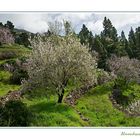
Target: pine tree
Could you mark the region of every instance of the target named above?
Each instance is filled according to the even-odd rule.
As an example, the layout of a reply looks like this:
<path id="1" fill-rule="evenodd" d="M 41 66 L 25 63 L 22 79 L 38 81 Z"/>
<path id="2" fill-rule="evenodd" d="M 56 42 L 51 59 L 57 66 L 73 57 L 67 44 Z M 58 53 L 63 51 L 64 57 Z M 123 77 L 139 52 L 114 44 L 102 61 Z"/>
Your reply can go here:
<path id="1" fill-rule="evenodd" d="M 118 40 L 117 30 L 116 29 L 112 24 L 109 18 L 108 20 L 105 16 L 103 23 L 103 28 L 104 28 L 102 32 L 101 33 L 102 43 L 105 48 L 106 48 L 108 57 L 110 57 L 112 53 L 113 53 L 113 54 L 117 52 Z"/>
<path id="2" fill-rule="evenodd" d="M 103 32 L 102 32 L 105 37 L 107 37 L 111 38 L 111 36 L 112 24 L 110 20 L 105 17 L 103 23 L 103 28 L 104 28 Z"/>
<path id="3" fill-rule="evenodd" d="M 101 41 L 101 40 L 100 36 L 98 36 L 96 35 L 94 39 L 94 44 L 93 42 L 92 50 L 96 51 L 96 53 L 97 51 L 99 56 L 98 57 L 98 68 L 105 69 L 106 69 L 106 64 L 107 56 L 107 52 Z"/>
<path id="4" fill-rule="evenodd" d="M 140 59 L 140 27 L 139 27 L 137 28 L 136 29 L 135 36 L 136 40 L 136 44 L 135 57 L 139 59 Z"/>
<path id="5" fill-rule="evenodd" d="M 107 19 L 105 16 L 103 23 L 103 29 L 104 29 L 101 34 L 103 38 L 104 36 L 106 39 L 110 39 L 114 41 L 115 42 L 119 41 L 118 40 L 118 37 L 116 28 L 113 26 L 111 21 L 109 20 L 111 19 Z"/>
<path id="6" fill-rule="evenodd" d="M 131 59 L 132 53 L 132 51 L 128 44 L 128 40 L 126 38 L 124 31 L 122 31 L 121 34 L 120 39 L 120 43 L 122 50 L 123 54 L 120 56 L 125 56 L 128 55 Z"/>
<path id="7" fill-rule="evenodd" d="M 86 28 L 85 24 L 83 24 L 81 31 L 80 31 L 78 36 L 79 36 L 81 44 L 84 45 L 82 44 L 86 45 L 89 44 L 89 37 L 91 34 L 87 27 Z"/>
<path id="8" fill-rule="evenodd" d="M 136 41 L 135 34 L 132 27 L 131 28 L 131 29 L 128 36 L 128 41 L 129 45 L 128 43 L 130 49 L 132 50 L 132 54 L 130 55 L 128 55 L 132 58 L 135 58 L 136 52 L 135 53 L 136 47 Z"/>
<path id="9" fill-rule="evenodd" d="M 14 28 L 14 26 L 12 22 L 11 21 L 7 21 L 7 22 L 4 26 L 10 29 L 11 30 L 15 29 Z"/>

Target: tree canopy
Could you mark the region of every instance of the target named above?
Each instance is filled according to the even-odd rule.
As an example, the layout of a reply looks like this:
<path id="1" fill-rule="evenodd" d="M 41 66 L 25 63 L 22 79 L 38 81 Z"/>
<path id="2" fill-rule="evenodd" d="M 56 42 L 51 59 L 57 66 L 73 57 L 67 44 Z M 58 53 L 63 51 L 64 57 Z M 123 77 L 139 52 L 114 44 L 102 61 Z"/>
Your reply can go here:
<path id="1" fill-rule="evenodd" d="M 33 51 L 28 62 L 29 83 L 33 83 L 45 86 L 46 87 L 50 88 L 52 87 L 56 89 L 56 92 L 59 98 L 58 97 L 58 102 L 61 103 L 65 92 L 65 89 L 67 85 L 70 80 L 73 80 L 73 82 L 77 82 L 89 84 L 95 84 L 97 80 L 96 70 L 97 66 L 95 59 L 91 55 L 87 47 L 83 45 L 81 45 L 80 41 L 74 36 L 72 35 L 68 35 L 70 36 L 62 37 L 57 37 L 57 42 L 55 42 L 56 40 L 56 36 L 51 36 L 44 42 L 43 42 L 39 39 L 38 43 L 34 42 L 33 43 Z"/>

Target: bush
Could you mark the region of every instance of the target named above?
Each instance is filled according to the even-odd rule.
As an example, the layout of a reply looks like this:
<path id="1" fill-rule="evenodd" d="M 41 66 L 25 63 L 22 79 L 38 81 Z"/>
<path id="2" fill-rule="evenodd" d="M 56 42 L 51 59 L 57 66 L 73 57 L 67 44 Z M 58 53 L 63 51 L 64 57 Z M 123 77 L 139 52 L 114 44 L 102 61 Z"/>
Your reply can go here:
<path id="1" fill-rule="evenodd" d="M 11 77 L 10 76 L 10 81 L 14 84 L 21 84 L 21 80 L 24 79 L 28 78 L 28 76 L 27 72 L 21 69 L 16 69 L 13 73 Z"/>
<path id="2" fill-rule="evenodd" d="M 28 109 L 24 103 L 23 103 L 19 100 L 9 100 L 11 101 L 7 101 L 4 106 L 0 105 L 0 126 L 28 126 L 30 121 L 29 122 L 30 118 L 30 113 Z"/>
<path id="3" fill-rule="evenodd" d="M 117 103 L 123 105 L 128 105 L 134 101 L 136 99 L 140 99 L 140 85 L 136 83 L 132 82 L 130 83 L 126 83 L 126 81 L 125 80 L 121 78 L 118 78 L 115 80 L 115 84 L 113 92 L 113 96 Z"/>
<path id="4" fill-rule="evenodd" d="M 21 57 L 21 58 L 14 60 L 8 60 L 3 64 L 2 65 L 4 70 L 6 71 L 10 71 L 12 74 L 10 78 L 10 81 L 14 84 L 21 84 L 21 80 L 24 79 L 28 78 L 28 73 L 27 75 L 26 69 L 24 65 L 24 64 L 26 61 L 26 57 Z"/>
<path id="5" fill-rule="evenodd" d="M 1 81 L 4 82 L 8 82 L 9 79 L 11 75 L 11 73 L 7 71 L 0 71 L 0 83 Z"/>
<path id="6" fill-rule="evenodd" d="M 13 51 L 9 51 L 11 52 L 4 52 L 0 53 L 0 60 L 9 59 L 18 57 L 17 56 L 17 54 Z"/>
<path id="7" fill-rule="evenodd" d="M 113 73 L 110 73 L 103 70 L 99 70 L 98 72 L 98 76 L 97 81 L 99 85 L 109 82 L 113 81 L 116 77 Z"/>

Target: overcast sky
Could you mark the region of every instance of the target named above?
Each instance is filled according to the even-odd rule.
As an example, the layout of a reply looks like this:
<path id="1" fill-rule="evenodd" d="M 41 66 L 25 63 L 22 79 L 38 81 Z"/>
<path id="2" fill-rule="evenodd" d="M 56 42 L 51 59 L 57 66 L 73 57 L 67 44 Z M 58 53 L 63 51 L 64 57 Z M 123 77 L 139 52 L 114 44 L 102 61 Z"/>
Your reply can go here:
<path id="1" fill-rule="evenodd" d="M 105 16 L 111 20 L 113 25 L 115 26 L 118 31 L 118 33 L 119 35 L 122 30 L 124 30 L 127 36 L 131 26 L 134 28 L 140 26 L 140 13 L 114 13 L 88 12 L 64 12 L 35 12 L 25 13 L 19 12 L 21 13 L 0 13 L 0 21 L 4 23 L 8 20 L 9 20 L 14 23 L 15 27 L 18 28 L 24 29 L 30 31 L 34 33 L 39 32 L 43 32 L 48 30 L 48 23 L 49 21 L 53 22 L 54 21 L 58 21 L 63 22 L 63 20 L 66 20 L 71 21 L 72 24 L 76 32 L 79 32 L 82 26 L 82 24 L 85 24 L 93 33 L 94 34 L 98 34 L 103 28 L 103 27 L 102 23 Z"/>

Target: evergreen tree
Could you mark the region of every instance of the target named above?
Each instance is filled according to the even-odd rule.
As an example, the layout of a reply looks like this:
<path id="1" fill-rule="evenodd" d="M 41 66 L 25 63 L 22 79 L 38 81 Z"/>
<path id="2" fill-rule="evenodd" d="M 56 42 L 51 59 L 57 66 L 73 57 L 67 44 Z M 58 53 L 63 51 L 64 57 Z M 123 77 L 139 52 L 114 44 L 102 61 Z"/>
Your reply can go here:
<path id="1" fill-rule="evenodd" d="M 3 27 L 3 23 L 1 21 L 0 23 L 0 27 Z"/>
<path id="2" fill-rule="evenodd" d="M 112 24 L 110 20 L 105 17 L 103 23 L 103 29 L 104 27 L 103 33 L 102 31 L 103 36 L 111 38 L 111 36 Z"/>
<path id="3" fill-rule="evenodd" d="M 103 31 L 101 33 L 101 39 L 102 43 L 105 48 L 107 52 L 107 56 L 110 57 L 112 53 L 113 54 L 114 54 L 118 52 L 120 50 L 117 50 L 119 45 L 117 31 L 116 29 L 112 24 L 110 20 L 111 19 L 107 19 L 105 16 L 103 23 Z"/>
<path id="4" fill-rule="evenodd" d="M 23 46 L 27 47 L 31 44 L 30 43 L 28 39 L 29 38 L 27 33 L 21 33 L 17 39 L 16 38 L 16 43 L 20 44 L 21 45 L 25 45 Z"/>
<path id="5" fill-rule="evenodd" d="M 12 22 L 11 21 L 7 21 L 7 24 L 6 22 L 5 27 L 9 28 L 11 30 L 15 29 L 14 28 L 14 26 Z"/>
<path id="6" fill-rule="evenodd" d="M 106 64 L 107 56 L 107 52 L 102 43 L 101 40 L 100 36 L 98 36 L 96 35 L 94 39 L 94 44 L 93 42 L 92 50 L 93 50 L 97 52 L 98 52 L 98 68 L 105 69 L 107 69 Z"/>
<path id="7" fill-rule="evenodd" d="M 124 55 L 121 56 L 125 56 L 126 54 L 125 53 L 127 53 L 127 55 L 131 58 L 132 56 L 132 51 L 129 45 L 128 46 L 128 42 L 125 35 L 124 31 L 121 32 L 120 43 L 122 47 L 122 50 L 124 53 Z"/>
<path id="8" fill-rule="evenodd" d="M 88 43 L 90 49 L 91 51 L 94 43 L 94 38 L 92 32 L 90 30 L 89 35 L 88 41 L 89 45 Z"/>
<path id="9" fill-rule="evenodd" d="M 139 59 L 140 59 L 140 27 L 139 27 L 137 28 L 136 29 L 135 36 L 136 40 L 136 44 L 135 57 Z"/>
<path id="10" fill-rule="evenodd" d="M 105 16 L 103 23 L 103 28 L 104 30 L 102 32 L 102 36 L 106 38 L 109 38 L 116 42 L 117 40 L 118 42 L 117 32 L 116 28 L 113 26 L 110 20 L 111 19 L 107 19 Z"/>
<path id="11" fill-rule="evenodd" d="M 134 58 L 136 54 L 135 52 L 136 48 L 136 41 L 135 34 L 132 27 L 131 28 L 131 29 L 129 33 L 128 38 L 129 48 L 132 50 L 132 54 L 129 55 L 129 57 Z"/>
<path id="12" fill-rule="evenodd" d="M 84 45 L 82 44 L 86 45 L 89 44 L 89 36 L 91 36 L 91 33 L 85 25 L 84 23 L 81 30 L 82 31 L 80 31 L 78 36 L 79 36 L 81 44 Z"/>
<path id="13" fill-rule="evenodd" d="M 111 37 L 114 42 L 117 42 L 118 40 L 118 36 L 117 31 L 115 27 L 112 27 L 111 33 Z"/>

